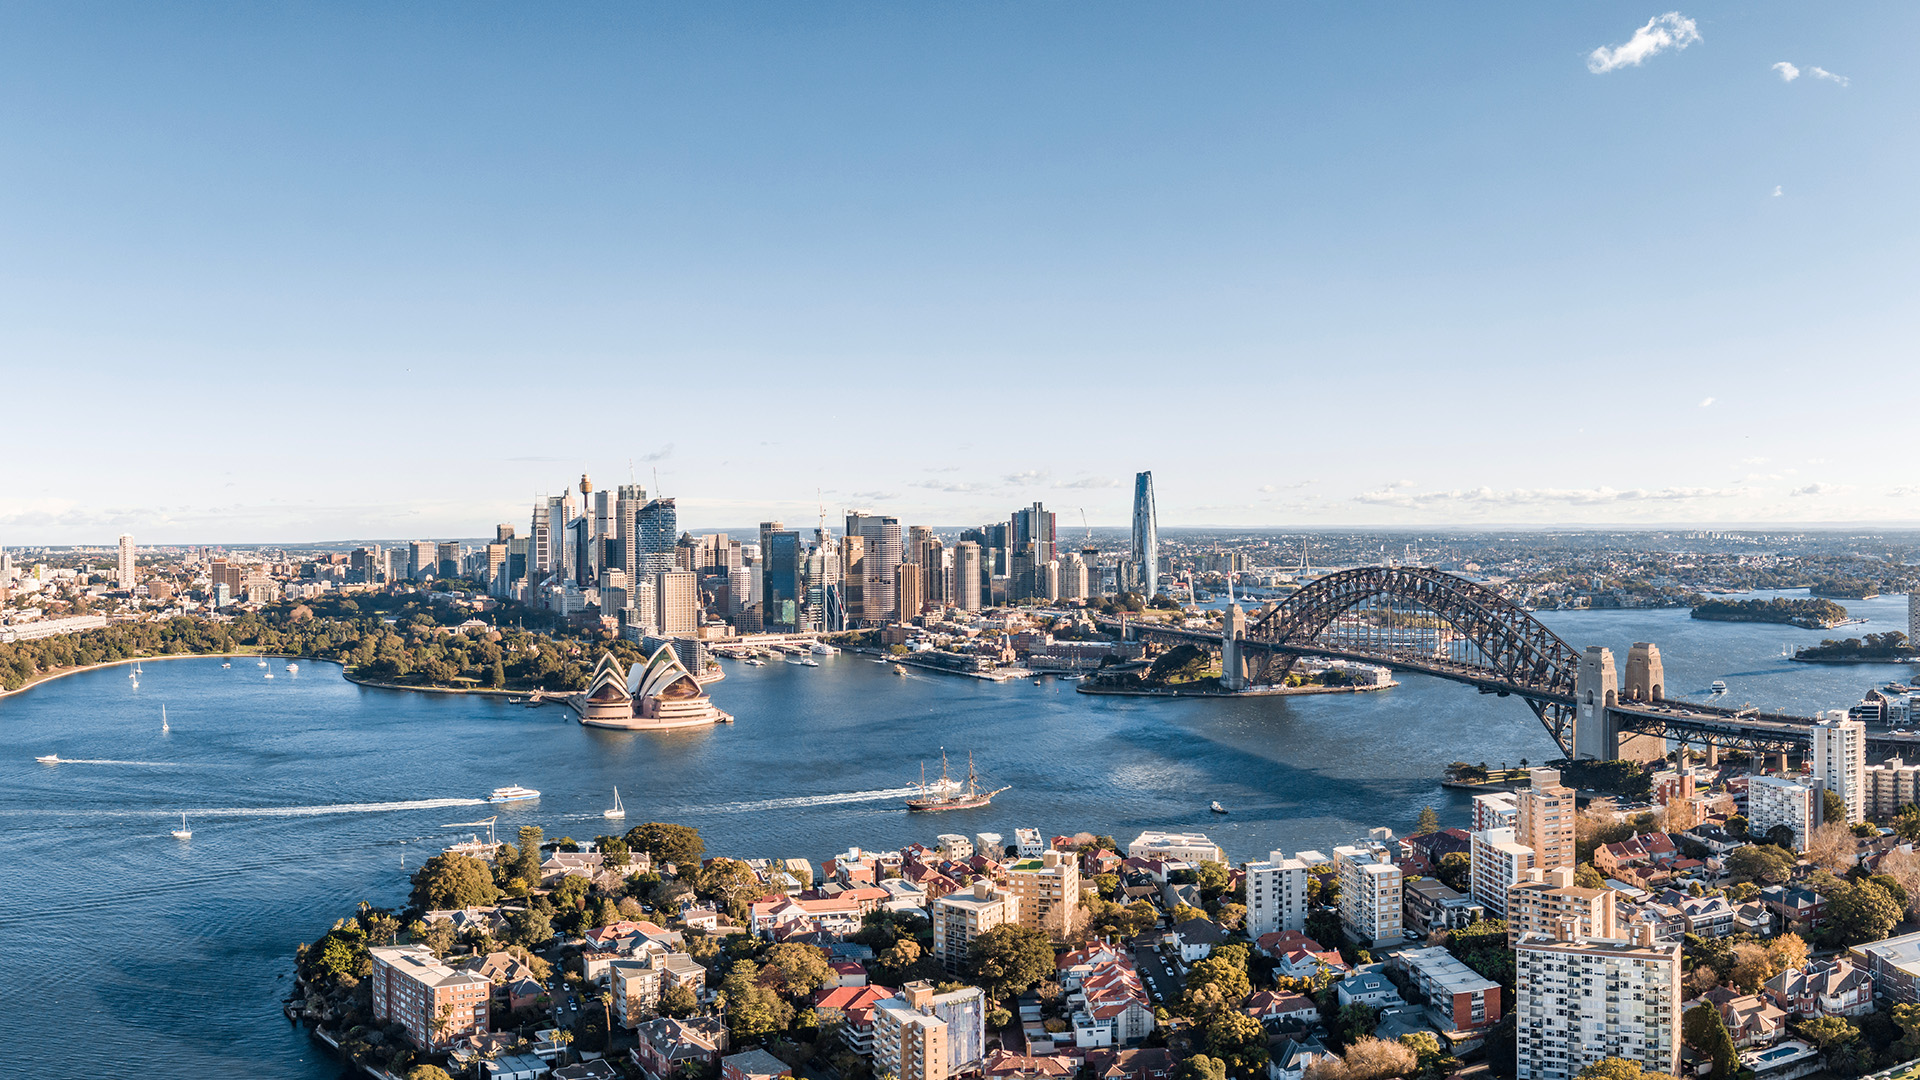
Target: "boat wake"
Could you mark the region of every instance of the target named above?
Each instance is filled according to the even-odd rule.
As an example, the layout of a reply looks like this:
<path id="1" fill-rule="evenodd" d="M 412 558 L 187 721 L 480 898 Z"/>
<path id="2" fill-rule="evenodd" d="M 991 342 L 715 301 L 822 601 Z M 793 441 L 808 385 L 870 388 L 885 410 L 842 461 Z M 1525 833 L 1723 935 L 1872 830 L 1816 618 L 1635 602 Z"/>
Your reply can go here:
<path id="1" fill-rule="evenodd" d="M 921 789 L 915 786 L 901 788 L 741 802 L 698 808 L 700 811 L 712 813 L 733 813 L 791 809 L 886 800 L 904 799 L 921 794 Z"/>
<path id="2" fill-rule="evenodd" d="M 442 798 L 406 801 L 278 807 L 243 807 L 188 809 L 187 814 L 198 817 L 291 817 L 362 813 L 372 813 L 446 808 L 464 806 L 483 805 L 486 800 L 474 798 Z"/>
<path id="3" fill-rule="evenodd" d="M 201 767 L 183 763 L 104 759 L 79 759 L 62 758 L 48 764 L 71 765 L 134 766 L 141 767 L 181 768 Z"/>

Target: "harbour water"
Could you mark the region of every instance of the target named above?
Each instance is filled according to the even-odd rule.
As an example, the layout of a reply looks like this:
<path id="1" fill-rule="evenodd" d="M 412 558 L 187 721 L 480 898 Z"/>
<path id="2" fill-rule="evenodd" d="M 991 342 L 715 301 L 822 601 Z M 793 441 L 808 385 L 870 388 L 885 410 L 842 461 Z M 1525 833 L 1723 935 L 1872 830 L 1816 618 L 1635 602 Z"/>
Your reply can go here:
<path id="1" fill-rule="evenodd" d="M 526 823 L 582 839 L 610 830 L 602 815 L 617 784 L 629 808 L 625 825 L 659 819 L 698 826 L 712 854 L 825 858 L 851 845 L 886 848 L 947 832 L 1090 831 L 1126 838 L 1147 826 L 1206 830 L 1239 862 L 1276 848 L 1327 847 L 1379 824 L 1405 831 L 1428 804 L 1450 825 L 1464 821 L 1466 800 L 1436 782 L 1446 761 L 1541 762 L 1557 752 L 1525 704 L 1415 675 L 1385 693 L 1229 700 L 1078 696 L 1065 680 L 996 683 L 917 672 L 904 679 L 864 657 L 844 653 L 815 667 L 733 665 L 712 693 L 737 724 L 677 733 L 625 733 L 583 728 L 560 706 L 529 709 L 496 699 L 372 690 L 342 681 L 337 666 L 188 659 L 146 663 L 136 689 L 121 667 L 82 673 L 0 701 L 0 984 L 16 989 L 15 1007 L 0 1011 L 0 1056 L 50 1080 L 138 1073 L 151 1080 L 221 1077 L 332 1079 L 341 1073 L 324 1048 L 279 1016 L 296 944 L 316 938 L 359 901 L 400 905 L 411 869 L 467 830 L 440 826 L 498 814 L 504 834 Z M 1810 665 L 1787 662 L 1780 647 L 1906 626 L 1904 596 L 1846 604 L 1870 623 L 1834 632 L 1694 621 L 1680 611 L 1541 613 L 1574 646 L 1656 641 L 1664 652 L 1670 696 L 1704 699 L 1714 678 L 1730 684 L 1724 702 L 1808 712 L 1853 704 L 1868 687 L 1920 676 L 1914 665 Z M 963 766 L 969 751 L 992 786 L 1011 785 L 989 808 L 937 816 L 909 815 L 900 804 L 926 761 L 936 771 L 942 746 Z M 490 808 L 480 798 L 507 783 L 540 789 L 540 801 Z M 168 836 L 185 810 L 192 840 Z M 49 766 L 32 760 L 50 752 L 76 761 Z"/>

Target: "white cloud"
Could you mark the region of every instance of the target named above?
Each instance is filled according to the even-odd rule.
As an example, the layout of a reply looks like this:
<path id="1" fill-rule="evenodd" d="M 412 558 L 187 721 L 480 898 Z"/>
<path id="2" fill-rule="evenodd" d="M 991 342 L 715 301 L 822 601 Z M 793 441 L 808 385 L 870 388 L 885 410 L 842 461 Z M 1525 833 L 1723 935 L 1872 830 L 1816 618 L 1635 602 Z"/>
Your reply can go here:
<path id="1" fill-rule="evenodd" d="M 1814 497 L 1837 494 L 1845 490 L 1843 486 L 1821 482 L 1817 482 L 1788 492 L 1791 497 Z"/>
<path id="2" fill-rule="evenodd" d="M 1701 401 L 1698 408 L 1707 408 L 1715 404 L 1716 398 L 1712 396 L 1708 396 Z"/>
<path id="3" fill-rule="evenodd" d="M 1011 474 L 1002 478 L 1003 483 L 1016 486 L 1027 486 L 1045 481 L 1049 477 L 1046 472 L 1038 470 L 1028 470 Z"/>
<path id="4" fill-rule="evenodd" d="M 1593 74 L 1604 74 L 1626 66 L 1638 66 L 1648 59 L 1670 49 L 1681 50 L 1702 39 L 1695 20 L 1683 16 L 1676 11 L 1656 16 L 1635 32 L 1628 42 L 1611 49 L 1602 45 L 1588 56 L 1587 66 Z"/>
<path id="5" fill-rule="evenodd" d="M 1920 485 L 1904 485 L 1893 489 L 1888 494 L 1888 498 L 1906 498 L 1920 496 Z"/>
<path id="6" fill-rule="evenodd" d="M 1842 87 L 1846 87 L 1851 83 L 1849 78 L 1828 71 L 1818 66 L 1814 66 L 1809 69 L 1811 74 L 1818 79 L 1835 82 Z"/>
<path id="7" fill-rule="evenodd" d="M 1799 68 L 1787 61 L 1782 61 L 1771 65 L 1771 70 L 1778 73 L 1783 82 L 1791 82 L 1798 78 L 1801 73 Z"/>
<path id="8" fill-rule="evenodd" d="M 1770 459 L 1766 457 L 1748 457 L 1740 460 L 1740 464 L 1744 465 L 1755 466 L 1764 465 L 1769 463 Z"/>
<path id="9" fill-rule="evenodd" d="M 1057 489 L 1101 489 L 1116 488 L 1122 486 L 1118 479 L 1097 477 L 1087 477 L 1054 485 Z"/>
<path id="10" fill-rule="evenodd" d="M 1772 192 L 1772 197 L 1781 197 L 1783 194 L 1782 186 L 1776 185 Z"/>
<path id="11" fill-rule="evenodd" d="M 927 480 L 913 483 L 911 486 L 937 491 L 951 493 L 971 493 L 986 490 L 988 485 L 969 482 L 947 482 Z"/>

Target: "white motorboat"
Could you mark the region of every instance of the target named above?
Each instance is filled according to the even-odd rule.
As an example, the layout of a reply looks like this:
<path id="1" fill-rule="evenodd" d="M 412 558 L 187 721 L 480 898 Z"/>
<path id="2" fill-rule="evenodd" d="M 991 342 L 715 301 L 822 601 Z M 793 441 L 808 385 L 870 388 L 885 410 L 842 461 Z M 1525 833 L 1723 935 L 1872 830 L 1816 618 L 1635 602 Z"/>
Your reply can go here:
<path id="1" fill-rule="evenodd" d="M 617 787 L 614 787 L 614 803 L 613 807 L 603 812 L 603 817 L 610 819 L 623 819 L 626 815 Z"/>
<path id="2" fill-rule="evenodd" d="M 231 662 L 223 662 L 222 667 L 224 669 L 230 669 L 232 665 L 231 666 Z"/>
<path id="3" fill-rule="evenodd" d="M 1710 684 L 1710 691 L 1715 695 L 1722 695 L 1728 692 L 1728 687 L 1725 681 L 1717 679 Z"/>
<path id="4" fill-rule="evenodd" d="M 815 642 L 811 644 L 809 651 L 815 655 L 835 655 L 840 651 L 836 648 L 821 642 Z"/>
<path id="5" fill-rule="evenodd" d="M 807 656 L 801 655 L 792 655 L 787 657 L 786 663 L 798 666 L 812 666 L 816 667 L 820 666 L 818 662 Z"/>
<path id="6" fill-rule="evenodd" d="M 36 762 L 44 764 L 56 764 L 60 763 L 60 759 L 57 754 L 49 754 L 51 755 L 38 756 L 35 758 Z"/>
<path id="7" fill-rule="evenodd" d="M 1210 811 L 1217 814 L 1227 814 L 1230 812 L 1217 801 L 1210 802 Z"/>
<path id="8" fill-rule="evenodd" d="M 511 785 L 494 789 L 486 800 L 491 803 L 502 803 L 537 800 L 540 796 L 540 791 L 516 785 Z"/>
<path id="9" fill-rule="evenodd" d="M 907 676 L 908 674 L 904 667 L 896 664 L 892 668 L 893 674 L 900 676 Z"/>
<path id="10" fill-rule="evenodd" d="M 174 838 L 182 840 L 191 839 L 192 833 L 188 827 L 185 815 L 183 811 L 180 828 L 172 830 L 171 834 Z"/>
<path id="11" fill-rule="evenodd" d="M 749 657 L 742 662 L 749 666 L 765 666 L 765 662 L 761 659 Z"/>
<path id="12" fill-rule="evenodd" d="M 299 666 L 296 662 L 288 662 L 285 666 L 285 670 L 290 674 L 297 673 Z"/>

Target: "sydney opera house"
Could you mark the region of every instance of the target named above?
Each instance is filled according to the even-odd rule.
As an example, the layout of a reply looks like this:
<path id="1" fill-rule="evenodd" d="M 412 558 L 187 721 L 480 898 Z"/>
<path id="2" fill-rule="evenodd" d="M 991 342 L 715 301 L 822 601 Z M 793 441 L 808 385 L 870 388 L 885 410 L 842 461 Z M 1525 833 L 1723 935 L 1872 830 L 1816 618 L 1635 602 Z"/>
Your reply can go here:
<path id="1" fill-rule="evenodd" d="M 624 674 L 612 653 L 604 653 L 596 665 L 586 691 L 569 699 L 584 725 L 627 730 L 661 730 L 731 722 L 734 717 L 714 706 L 709 696 L 669 646 L 661 646 L 643 663 L 636 663 Z"/>

